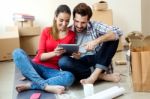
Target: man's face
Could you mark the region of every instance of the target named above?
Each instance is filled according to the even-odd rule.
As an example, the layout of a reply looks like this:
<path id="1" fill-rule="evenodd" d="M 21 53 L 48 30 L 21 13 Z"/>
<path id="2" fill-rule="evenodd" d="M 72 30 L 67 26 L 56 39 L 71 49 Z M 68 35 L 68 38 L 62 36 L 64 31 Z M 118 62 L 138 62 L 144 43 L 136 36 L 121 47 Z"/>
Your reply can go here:
<path id="1" fill-rule="evenodd" d="M 81 15 L 76 13 L 74 19 L 74 24 L 75 30 L 76 32 L 80 32 L 84 31 L 87 27 L 87 24 L 89 20 L 88 21 L 88 16 L 87 15 L 85 16 L 81 16 Z"/>

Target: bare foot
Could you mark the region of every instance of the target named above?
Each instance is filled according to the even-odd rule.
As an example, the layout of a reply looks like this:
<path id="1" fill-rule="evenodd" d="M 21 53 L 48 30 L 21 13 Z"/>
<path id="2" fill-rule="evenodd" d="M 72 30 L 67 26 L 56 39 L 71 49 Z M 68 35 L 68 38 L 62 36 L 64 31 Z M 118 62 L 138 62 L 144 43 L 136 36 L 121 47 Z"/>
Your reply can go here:
<path id="1" fill-rule="evenodd" d="M 65 91 L 65 87 L 64 86 L 56 85 L 47 85 L 44 90 L 48 92 L 51 92 L 57 94 L 63 94 Z"/>
<path id="2" fill-rule="evenodd" d="M 23 78 L 22 76 L 19 80 L 23 81 L 27 79 L 27 78 L 23 76 Z"/>
<path id="3" fill-rule="evenodd" d="M 122 79 L 121 78 L 119 73 L 115 73 L 111 74 L 101 74 L 99 78 L 101 80 L 110 81 L 114 82 L 118 82 Z"/>
<path id="4" fill-rule="evenodd" d="M 82 84 L 94 84 L 95 80 L 89 77 L 90 78 L 85 79 L 81 79 L 80 82 Z"/>
<path id="5" fill-rule="evenodd" d="M 31 85 L 32 84 L 26 83 L 28 84 L 20 84 L 16 86 L 16 90 L 19 92 L 21 92 L 29 89 Z"/>

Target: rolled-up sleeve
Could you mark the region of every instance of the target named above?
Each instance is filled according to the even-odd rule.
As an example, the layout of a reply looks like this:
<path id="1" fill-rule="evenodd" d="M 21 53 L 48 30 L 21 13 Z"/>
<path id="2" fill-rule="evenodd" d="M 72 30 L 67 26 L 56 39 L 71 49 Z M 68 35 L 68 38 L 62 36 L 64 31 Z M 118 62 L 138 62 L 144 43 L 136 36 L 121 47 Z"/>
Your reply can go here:
<path id="1" fill-rule="evenodd" d="M 123 33 L 120 28 L 119 28 L 115 26 L 110 26 L 106 24 L 99 22 L 94 22 L 94 27 L 96 31 L 97 34 L 98 32 L 98 35 L 102 35 L 108 33 L 110 31 L 114 33 L 115 34 L 115 38 L 116 40 L 120 38 L 118 37 L 120 37 L 124 34 Z"/>
<path id="2" fill-rule="evenodd" d="M 109 30 L 110 29 L 109 31 L 112 31 L 115 35 L 115 38 L 116 40 L 120 38 L 118 37 L 121 37 L 123 34 L 124 33 L 120 30 L 121 29 L 115 26 L 109 26 Z"/>

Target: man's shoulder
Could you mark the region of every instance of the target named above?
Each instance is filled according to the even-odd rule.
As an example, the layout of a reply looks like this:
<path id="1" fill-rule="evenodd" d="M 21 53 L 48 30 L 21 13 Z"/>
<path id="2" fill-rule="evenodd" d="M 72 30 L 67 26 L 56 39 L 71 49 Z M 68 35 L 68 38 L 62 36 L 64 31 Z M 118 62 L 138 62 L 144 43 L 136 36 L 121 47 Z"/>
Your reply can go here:
<path id="1" fill-rule="evenodd" d="M 93 21 L 93 20 L 89 22 L 91 25 L 95 25 L 96 24 L 101 25 L 105 24 L 103 22 L 99 21 Z"/>
<path id="2" fill-rule="evenodd" d="M 103 23 L 96 21 L 89 21 L 88 25 L 86 26 L 90 29 L 94 29 L 98 27 L 97 26 L 103 25 L 101 24 Z"/>

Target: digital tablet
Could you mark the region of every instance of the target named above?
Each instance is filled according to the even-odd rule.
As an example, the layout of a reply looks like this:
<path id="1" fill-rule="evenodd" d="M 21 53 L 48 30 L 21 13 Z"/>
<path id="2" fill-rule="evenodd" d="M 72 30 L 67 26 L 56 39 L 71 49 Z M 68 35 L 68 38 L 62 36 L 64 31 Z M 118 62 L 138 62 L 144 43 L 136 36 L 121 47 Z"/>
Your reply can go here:
<path id="1" fill-rule="evenodd" d="M 66 50 L 66 53 L 71 54 L 74 52 L 78 52 L 79 48 L 79 45 L 77 44 L 60 44 L 57 46 L 61 47 Z"/>

